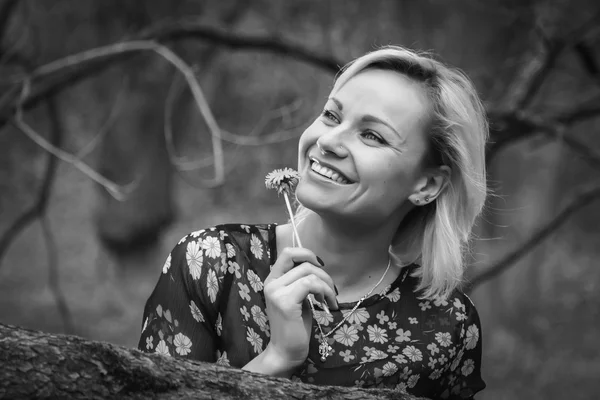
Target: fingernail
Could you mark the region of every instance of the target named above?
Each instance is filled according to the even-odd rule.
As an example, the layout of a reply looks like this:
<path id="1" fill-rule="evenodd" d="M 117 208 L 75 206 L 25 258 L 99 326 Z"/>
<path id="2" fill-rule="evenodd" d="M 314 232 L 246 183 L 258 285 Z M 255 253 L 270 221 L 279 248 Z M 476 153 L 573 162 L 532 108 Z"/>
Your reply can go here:
<path id="1" fill-rule="evenodd" d="M 316 256 L 318 257 L 316 257 L 318 262 L 319 262 L 321 266 L 325 266 L 324 262 L 323 261 L 320 257 Z"/>
<path id="2" fill-rule="evenodd" d="M 327 314 L 332 315 L 327 304 L 324 302 L 321 304 L 323 308 Z"/>
<path id="3" fill-rule="evenodd" d="M 339 294 L 339 292 L 336 286 L 334 284 L 334 289 L 337 297 Z"/>

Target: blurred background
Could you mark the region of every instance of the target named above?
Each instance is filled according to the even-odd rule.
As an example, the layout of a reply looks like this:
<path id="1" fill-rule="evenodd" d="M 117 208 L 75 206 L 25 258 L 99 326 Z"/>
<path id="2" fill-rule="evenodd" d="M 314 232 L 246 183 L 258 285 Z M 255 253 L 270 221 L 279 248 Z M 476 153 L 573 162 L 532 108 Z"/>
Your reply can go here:
<path id="1" fill-rule="evenodd" d="M 395 44 L 435 52 L 441 59 L 464 70 L 473 79 L 488 109 L 493 131 L 488 153 L 489 183 L 494 192 L 478 225 L 467 289 L 479 309 L 484 329 L 484 377 L 489 386 L 478 399 L 592 399 L 600 389 L 600 270 L 598 266 L 600 230 L 600 6 L 593 0 L 394 0 L 294 0 L 181 0 L 159 1 L 125 0 L 0 0 L 0 322 L 57 333 L 68 333 L 132 347 L 137 345 L 143 306 L 173 245 L 187 232 L 225 222 L 255 223 L 286 222 L 284 203 L 264 187 L 264 175 L 275 168 L 296 165 L 297 138 L 323 106 L 338 67 L 378 45 Z"/>

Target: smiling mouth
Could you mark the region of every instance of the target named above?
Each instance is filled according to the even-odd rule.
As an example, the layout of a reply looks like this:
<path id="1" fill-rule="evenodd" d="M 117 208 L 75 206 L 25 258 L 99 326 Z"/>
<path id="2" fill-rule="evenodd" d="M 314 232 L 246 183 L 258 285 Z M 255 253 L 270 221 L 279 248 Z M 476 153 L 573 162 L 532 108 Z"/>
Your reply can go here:
<path id="1" fill-rule="evenodd" d="M 310 159 L 310 167 L 312 171 L 323 177 L 340 184 L 350 184 L 351 182 L 346 178 L 336 171 L 322 165 L 315 160 Z"/>

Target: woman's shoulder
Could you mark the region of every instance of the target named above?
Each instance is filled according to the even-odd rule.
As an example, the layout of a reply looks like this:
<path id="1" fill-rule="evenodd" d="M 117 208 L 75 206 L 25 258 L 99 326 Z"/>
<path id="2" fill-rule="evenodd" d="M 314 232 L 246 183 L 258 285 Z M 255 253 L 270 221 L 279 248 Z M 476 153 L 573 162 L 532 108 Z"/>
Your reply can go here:
<path id="1" fill-rule="evenodd" d="M 190 232 L 181 238 L 177 244 L 180 245 L 192 241 L 205 241 L 207 240 L 211 242 L 215 239 L 220 242 L 229 242 L 231 238 L 238 240 L 244 238 L 251 240 L 252 235 L 259 237 L 265 240 L 270 240 L 276 226 L 274 223 L 264 224 L 252 224 L 230 223 L 223 224 L 220 224 Z"/>
<path id="2" fill-rule="evenodd" d="M 272 255 L 276 254 L 276 224 L 249 224 L 230 223 L 217 225 L 191 232 L 183 237 L 174 248 L 171 254 L 178 259 L 185 259 L 189 263 L 189 259 L 197 259 L 202 264 L 206 265 L 212 263 L 216 269 L 220 265 L 223 272 L 228 268 L 235 268 L 239 267 L 243 269 L 249 268 L 260 271 L 259 275 L 264 275 L 263 270 L 269 271 L 269 266 L 273 262 Z"/>

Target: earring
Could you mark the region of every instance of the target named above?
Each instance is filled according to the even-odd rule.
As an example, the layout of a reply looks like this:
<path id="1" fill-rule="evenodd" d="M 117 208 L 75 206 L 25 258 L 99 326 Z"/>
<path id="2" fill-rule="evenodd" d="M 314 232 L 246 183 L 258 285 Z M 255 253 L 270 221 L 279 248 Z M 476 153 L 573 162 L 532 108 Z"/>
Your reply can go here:
<path id="1" fill-rule="evenodd" d="M 425 196 L 424 200 L 426 201 L 424 202 L 429 202 L 429 198 L 430 200 L 429 196 Z"/>

